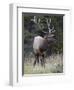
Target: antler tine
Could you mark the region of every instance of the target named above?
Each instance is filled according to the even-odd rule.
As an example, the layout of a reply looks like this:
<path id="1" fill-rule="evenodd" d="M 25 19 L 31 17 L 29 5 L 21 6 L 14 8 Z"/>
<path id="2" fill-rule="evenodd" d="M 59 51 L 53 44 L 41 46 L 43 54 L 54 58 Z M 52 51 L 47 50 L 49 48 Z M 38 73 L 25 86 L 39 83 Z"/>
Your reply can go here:
<path id="1" fill-rule="evenodd" d="M 37 23 L 37 19 L 36 16 L 34 16 L 33 20 L 36 24 Z"/>
<path id="2" fill-rule="evenodd" d="M 48 23 L 48 19 L 46 17 L 46 23 Z"/>
<path id="3" fill-rule="evenodd" d="M 54 33 L 55 33 L 56 30 L 54 29 L 54 25 L 51 30 L 53 34 Z"/>
<path id="4" fill-rule="evenodd" d="M 50 24 L 51 22 L 51 17 L 50 19 Z"/>
<path id="5" fill-rule="evenodd" d="M 43 31 L 42 32 L 46 34 L 48 33 L 44 31 Z"/>
<path id="6" fill-rule="evenodd" d="M 54 30 L 54 26 L 53 25 L 52 30 Z"/>
<path id="7" fill-rule="evenodd" d="M 46 20 L 48 28 L 50 28 L 51 20 L 51 18 L 47 19 L 46 17 Z"/>
<path id="8" fill-rule="evenodd" d="M 39 17 L 38 22 L 39 24 L 41 20 L 41 19 Z"/>

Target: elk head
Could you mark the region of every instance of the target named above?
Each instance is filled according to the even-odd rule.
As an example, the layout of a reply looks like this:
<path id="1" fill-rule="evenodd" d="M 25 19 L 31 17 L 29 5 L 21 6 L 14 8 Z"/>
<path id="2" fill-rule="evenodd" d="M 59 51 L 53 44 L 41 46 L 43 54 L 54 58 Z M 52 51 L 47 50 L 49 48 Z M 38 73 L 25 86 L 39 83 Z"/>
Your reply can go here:
<path id="1" fill-rule="evenodd" d="M 48 32 L 43 31 L 44 34 L 45 32 L 44 38 L 48 40 L 48 42 L 51 42 L 56 41 L 54 37 L 56 36 L 54 34 L 56 30 L 55 31 L 54 26 L 53 24 L 51 28 L 51 18 L 49 19 L 46 18 L 46 21 Z"/>

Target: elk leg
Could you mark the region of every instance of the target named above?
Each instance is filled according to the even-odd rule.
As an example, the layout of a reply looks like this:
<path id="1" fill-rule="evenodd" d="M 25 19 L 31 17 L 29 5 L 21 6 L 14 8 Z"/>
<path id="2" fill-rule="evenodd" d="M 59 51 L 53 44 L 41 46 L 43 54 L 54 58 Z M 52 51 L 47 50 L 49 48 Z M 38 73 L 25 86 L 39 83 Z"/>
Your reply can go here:
<path id="1" fill-rule="evenodd" d="M 45 67 L 44 55 L 43 53 L 42 55 L 41 62 L 41 66 L 44 66 Z"/>
<path id="2" fill-rule="evenodd" d="M 34 67 L 36 64 L 36 58 L 33 64 Z"/>
<path id="3" fill-rule="evenodd" d="M 35 60 L 33 66 L 35 66 L 37 61 L 38 65 L 39 63 L 39 55 L 37 55 L 39 54 L 35 55 Z"/>
<path id="4" fill-rule="evenodd" d="M 39 65 L 39 55 L 37 53 L 36 60 Z"/>

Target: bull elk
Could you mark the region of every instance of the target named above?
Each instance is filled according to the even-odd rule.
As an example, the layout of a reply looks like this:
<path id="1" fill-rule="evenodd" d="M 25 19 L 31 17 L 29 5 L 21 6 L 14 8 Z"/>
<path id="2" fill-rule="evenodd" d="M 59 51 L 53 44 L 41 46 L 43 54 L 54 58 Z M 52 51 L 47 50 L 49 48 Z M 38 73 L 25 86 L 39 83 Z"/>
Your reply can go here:
<path id="1" fill-rule="evenodd" d="M 51 19 L 50 20 L 46 19 L 46 21 L 48 28 L 48 33 L 43 31 L 43 33 L 45 33 L 44 37 L 40 36 L 36 36 L 34 37 L 33 46 L 33 50 L 35 57 L 35 59 L 33 64 L 35 67 L 36 63 L 40 64 L 38 63 L 41 62 L 41 66 L 44 66 L 45 68 L 45 61 L 44 57 L 45 55 L 44 54 L 45 52 L 48 48 L 48 43 L 49 45 L 52 41 L 53 43 L 55 39 L 54 38 L 54 34 L 55 30 L 54 29 L 54 25 L 51 29 L 50 27 Z"/>

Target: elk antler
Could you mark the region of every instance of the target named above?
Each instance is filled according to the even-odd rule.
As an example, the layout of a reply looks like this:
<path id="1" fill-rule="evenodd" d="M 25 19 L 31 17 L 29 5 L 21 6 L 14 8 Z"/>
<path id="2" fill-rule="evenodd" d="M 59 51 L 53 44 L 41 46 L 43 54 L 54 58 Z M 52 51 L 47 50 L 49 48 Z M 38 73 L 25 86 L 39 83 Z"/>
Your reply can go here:
<path id="1" fill-rule="evenodd" d="M 51 19 L 49 23 L 49 21 L 46 17 L 46 22 L 49 29 L 51 21 Z"/>
<path id="2" fill-rule="evenodd" d="M 51 18 L 49 19 L 46 18 L 46 20 L 48 28 L 50 34 L 55 32 L 54 27 L 54 25 L 51 30 L 50 26 L 51 22 Z"/>
<path id="3" fill-rule="evenodd" d="M 48 33 L 44 31 L 43 31 L 42 32 L 46 34 Z"/>

